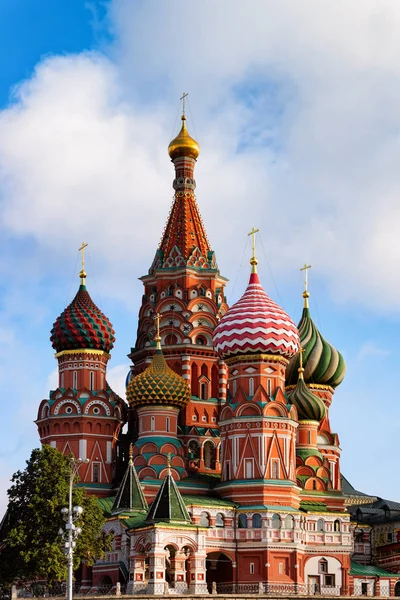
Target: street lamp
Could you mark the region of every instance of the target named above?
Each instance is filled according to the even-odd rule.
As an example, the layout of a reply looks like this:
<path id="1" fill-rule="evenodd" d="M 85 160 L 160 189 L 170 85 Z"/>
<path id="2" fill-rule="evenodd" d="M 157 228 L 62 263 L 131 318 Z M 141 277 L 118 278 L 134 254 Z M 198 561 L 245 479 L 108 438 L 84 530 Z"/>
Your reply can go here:
<path id="1" fill-rule="evenodd" d="M 80 506 L 76 506 L 72 507 L 72 497 L 73 485 L 75 476 L 78 472 L 79 467 L 83 464 L 89 463 L 89 459 L 84 459 L 71 457 L 71 467 L 69 485 L 69 503 L 68 508 L 62 508 L 61 511 L 65 524 L 65 534 L 62 528 L 59 529 L 58 533 L 62 538 L 64 542 L 64 551 L 67 557 L 68 570 L 67 575 L 67 600 L 72 600 L 73 568 L 73 555 L 76 544 L 76 540 L 82 530 L 75 525 L 76 520 L 82 515 L 84 509 Z"/>

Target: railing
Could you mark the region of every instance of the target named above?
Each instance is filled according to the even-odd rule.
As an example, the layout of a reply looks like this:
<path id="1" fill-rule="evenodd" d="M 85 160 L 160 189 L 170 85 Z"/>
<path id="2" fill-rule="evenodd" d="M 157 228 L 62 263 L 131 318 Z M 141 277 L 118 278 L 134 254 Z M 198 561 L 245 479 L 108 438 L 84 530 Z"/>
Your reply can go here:
<path id="1" fill-rule="evenodd" d="M 217 594 L 263 594 L 286 595 L 335 596 L 346 595 L 347 591 L 341 586 L 317 586 L 314 584 L 286 584 L 262 582 L 252 582 L 250 583 L 241 582 L 237 583 L 216 583 Z"/>

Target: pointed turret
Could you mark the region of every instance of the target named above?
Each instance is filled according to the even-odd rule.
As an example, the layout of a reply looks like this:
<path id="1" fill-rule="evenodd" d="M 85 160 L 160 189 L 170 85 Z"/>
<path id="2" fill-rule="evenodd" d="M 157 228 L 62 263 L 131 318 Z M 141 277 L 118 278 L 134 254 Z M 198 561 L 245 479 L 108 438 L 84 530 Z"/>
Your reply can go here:
<path id="1" fill-rule="evenodd" d="M 140 483 L 133 463 L 133 447 L 131 443 L 129 450 L 129 462 L 118 492 L 113 504 L 111 511 L 113 515 L 121 513 L 134 512 L 148 512 L 148 506 Z"/>
<path id="2" fill-rule="evenodd" d="M 191 520 L 179 490 L 171 474 L 170 467 L 168 467 L 168 471 L 166 476 L 147 515 L 146 521 L 151 522 L 169 522 L 190 524 Z"/>

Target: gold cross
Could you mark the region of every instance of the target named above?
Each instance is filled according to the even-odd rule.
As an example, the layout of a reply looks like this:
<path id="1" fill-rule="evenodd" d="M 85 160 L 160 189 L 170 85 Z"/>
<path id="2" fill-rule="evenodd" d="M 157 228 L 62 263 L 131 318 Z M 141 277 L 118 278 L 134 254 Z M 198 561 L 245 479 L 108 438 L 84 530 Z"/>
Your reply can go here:
<path id="1" fill-rule="evenodd" d="M 300 267 L 300 271 L 304 271 L 304 283 L 305 291 L 307 291 L 308 285 L 308 269 L 309 269 L 313 266 L 306 264 L 301 268 Z"/>
<path id="2" fill-rule="evenodd" d="M 252 227 L 252 229 L 248 234 L 248 236 L 252 236 L 252 256 L 250 260 L 250 264 L 252 265 L 252 273 L 256 273 L 257 271 L 256 265 L 258 264 L 258 261 L 256 257 L 256 251 L 255 234 L 260 231 L 258 230 L 260 229 Z"/>
<path id="3" fill-rule="evenodd" d="M 189 94 L 184 92 L 181 98 L 180 99 L 182 102 L 182 115 L 184 118 L 185 114 L 185 102 L 186 98 Z"/>
<path id="4" fill-rule="evenodd" d="M 82 264 L 82 271 L 84 271 L 84 253 L 85 249 L 88 245 L 88 243 L 86 243 L 82 242 L 82 244 L 80 248 L 77 250 L 82 252 L 81 258 Z"/>

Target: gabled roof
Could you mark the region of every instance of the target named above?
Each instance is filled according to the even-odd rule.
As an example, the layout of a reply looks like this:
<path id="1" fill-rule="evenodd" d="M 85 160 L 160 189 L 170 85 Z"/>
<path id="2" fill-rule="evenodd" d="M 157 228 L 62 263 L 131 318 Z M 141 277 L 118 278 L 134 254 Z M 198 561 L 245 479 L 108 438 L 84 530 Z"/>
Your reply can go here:
<path id="1" fill-rule="evenodd" d="M 113 515 L 122 513 L 139 512 L 148 512 L 148 506 L 139 480 L 133 463 L 132 448 L 132 444 L 129 451 L 129 462 L 118 492 L 113 504 L 111 511 Z"/>
<path id="2" fill-rule="evenodd" d="M 165 478 L 147 515 L 146 522 L 173 522 L 190 524 L 191 520 L 186 508 L 185 504 L 169 469 Z"/>

